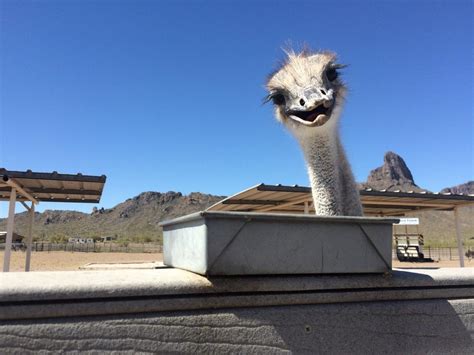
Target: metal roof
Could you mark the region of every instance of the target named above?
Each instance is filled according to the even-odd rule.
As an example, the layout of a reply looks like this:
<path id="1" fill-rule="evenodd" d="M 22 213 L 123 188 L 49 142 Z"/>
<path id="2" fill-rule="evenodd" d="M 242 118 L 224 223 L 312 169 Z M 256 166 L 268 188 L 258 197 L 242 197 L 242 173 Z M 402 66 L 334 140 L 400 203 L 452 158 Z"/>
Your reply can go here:
<path id="1" fill-rule="evenodd" d="M 78 202 L 99 203 L 106 180 L 106 175 L 98 176 L 82 175 L 81 173 L 75 174 L 60 174 L 55 171 L 51 173 L 35 172 L 28 170 L 24 172 L 20 171 L 9 171 L 0 167 L 0 200 L 9 200 L 12 187 L 9 185 L 12 181 L 21 187 L 25 192 L 29 194 L 38 201 L 53 202 Z M 17 190 L 17 201 L 28 201 L 29 199 Z"/>
<path id="2" fill-rule="evenodd" d="M 258 212 L 287 213 L 305 213 L 305 204 L 309 209 L 309 213 L 313 213 L 311 188 L 296 185 L 292 186 L 259 184 L 225 199 L 208 208 L 207 211 L 235 211 Z M 474 204 L 474 195 L 457 195 L 448 193 L 408 192 L 365 189 L 359 191 L 365 216 L 402 216 L 408 212 L 433 209 L 440 210 L 452 210 L 456 207 L 465 205 Z"/>

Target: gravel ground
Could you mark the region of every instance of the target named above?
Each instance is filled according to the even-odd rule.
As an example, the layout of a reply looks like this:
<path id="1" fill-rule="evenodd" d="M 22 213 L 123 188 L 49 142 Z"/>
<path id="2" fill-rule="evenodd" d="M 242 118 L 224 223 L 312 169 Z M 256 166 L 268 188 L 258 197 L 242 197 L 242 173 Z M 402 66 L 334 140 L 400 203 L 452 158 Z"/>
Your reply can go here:
<path id="1" fill-rule="evenodd" d="M 33 252 L 31 259 L 31 271 L 56 271 L 79 270 L 79 267 L 89 263 L 120 263 L 162 261 L 162 254 L 158 253 L 96 253 L 55 251 L 53 252 Z M 24 271 L 25 257 L 26 253 L 21 251 L 12 251 L 11 258 L 10 271 Z M 0 271 L 3 267 L 4 251 L 0 251 Z"/>
<path id="2" fill-rule="evenodd" d="M 53 251 L 55 252 L 33 252 L 31 262 L 31 271 L 55 271 L 78 270 L 82 266 L 89 263 L 118 263 L 145 262 L 162 261 L 162 254 L 158 253 L 96 253 Z M 453 267 L 459 267 L 459 261 L 442 261 L 430 263 L 423 263 L 401 262 L 394 260 L 393 267 L 402 268 L 430 268 Z M 11 255 L 11 262 L 10 271 L 24 271 L 25 253 L 20 251 L 14 251 Z M 474 260 L 465 259 L 465 267 L 474 267 Z M 0 251 L 0 270 L 3 269 L 3 251 Z"/>

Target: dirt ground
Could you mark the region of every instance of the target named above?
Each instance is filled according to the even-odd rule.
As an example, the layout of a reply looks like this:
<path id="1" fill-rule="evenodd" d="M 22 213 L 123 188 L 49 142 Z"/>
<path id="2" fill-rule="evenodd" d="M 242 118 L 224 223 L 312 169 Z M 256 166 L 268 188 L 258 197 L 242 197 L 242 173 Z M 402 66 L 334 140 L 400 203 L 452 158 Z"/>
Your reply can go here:
<path id="1" fill-rule="evenodd" d="M 95 253 L 73 252 L 55 251 L 53 252 L 33 252 L 31 262 L 31 271 L 56 271 L 79 270 L 79 267 L 89 263 L 119 263 L 142 262 L 162 261 L 162 254 L 156 253 Z M 392 267 L 403 268 L 430 268 L 453 267 L 459 267 L 459 261 L 442 261 L 430 263 L 422 263 L 400 262 L 394 259 Z M 25 262 L 25 253 L 20 251 L 14 251 L 11 255 L 11 262 L 10 271 L 23 271 Z M 465 267 L 474 267 L 474 260 L 469 261 L 465 258 Z M 3 250 L 0 254 L 0 270 L 3 266 Z"/>
<path id="2" fill-rule="evenodd" d="M 459 260 L 444 260 L 428 263 L 403 262 L 397 260 L 393 260 L 392 266 L 395 268 L 436 268 L 455 267 L 459 267 Z M 469 267 L 474 268 L 474 260 L 469 261 L 466 257 L 464 263 L 465 267 Z"/>
<path id="3" fill-rule="evenodd" d="M 54 252 L 33 252 L 31 259 L 31 271 L 58 271 L 79 270 L 79 267 L 89 263 L 120 263 L 162 261 L 162 253 L 97 253 L 53 251 Z M 11 257 L 10 271 L 24 271 L 25 263 L 25 257 L 26 253 L 21 251 L 12 251 Z M 3 269 L 4 252 L 0 251 L 0 269 Z"/>

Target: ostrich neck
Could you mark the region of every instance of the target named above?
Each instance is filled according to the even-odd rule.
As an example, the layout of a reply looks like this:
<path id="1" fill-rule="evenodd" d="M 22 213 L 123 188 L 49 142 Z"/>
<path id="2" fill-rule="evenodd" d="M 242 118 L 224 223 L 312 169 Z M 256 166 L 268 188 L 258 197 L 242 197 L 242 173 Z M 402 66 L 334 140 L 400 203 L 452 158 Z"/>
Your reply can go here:
<path id="1" fill-rule="evenodd" d="M 312 190 L 314 205 L 317 215 L 343 215 L 341 200 L 342 188 L 341 190 L 340 163 L 341 159 L 345 159 L 344 153 L 340 148 L 339 138 L 336 132 L 327 132 L 318 136 L 299 140 L 307 163 L 308 173 Z"/>

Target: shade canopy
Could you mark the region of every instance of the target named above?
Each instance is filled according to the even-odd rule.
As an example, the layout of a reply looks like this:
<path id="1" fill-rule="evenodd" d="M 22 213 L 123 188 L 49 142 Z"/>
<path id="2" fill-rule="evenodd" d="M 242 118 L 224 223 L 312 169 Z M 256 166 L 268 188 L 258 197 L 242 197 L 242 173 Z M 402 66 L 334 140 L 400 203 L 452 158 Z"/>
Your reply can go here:
<path id="1" fill-rule="evenodd" d="M 27 245 L 25 265 L 25 271 L 29 271 L 30 267 L 32 236 L 32 231 L 35 212 L 35 205 L 42 201 L 49 202 L 80 202 L 99 203 L 106 179 L 106 175 L 98 176 L 94 176 L 78 174 L 60 174 L 55 171 L 51 173 L 33 172 L 30 170 L 24 171 L 10 171 L 4 168 L 0 168 L 0 200 L 9 201 L 9 208 L 5 241 L 5 249 L 3 267 L 4 272 L 10 271 L 10 257 L 14 232 L 15 206 L 18 200 L 28 211 L 28 222 Z M 26 202 L 31 201 L 30 207 Z"/>
<path id="2" fill-rule="evenodd" d="M 287 213 L 298 213 L 313 212 L 311 188 L 296 185 L 292 186 L 259 184 L 227 198 L 208 208 L 209 211 L 235 211 L 258 212 Z M 439 210 L 453 210 L 457 207 L 466 205 L 474 204 L 474 195 L 458 195 L 447 193 L 413 192 L 408 192 L 365 189 L 359 191 L 365 216 L 402 216 L 409 212 L 432 209 Z"/>
<path id="3" fill-rule="evenodd" d="M 49 173 L 26 171 L 9 171 L 0 167 L 0 200 L 9 200 L 10 198 L 12 183 L 17 185 L 37 201 L 54 202 L 76 202 L 99 203 L 106 180 L 106 175 L 94 176 L 78 174 L 60 174 L 56 172 Z M 31 199 L 18 192 L 17 201 L 26 201 Z"/>

